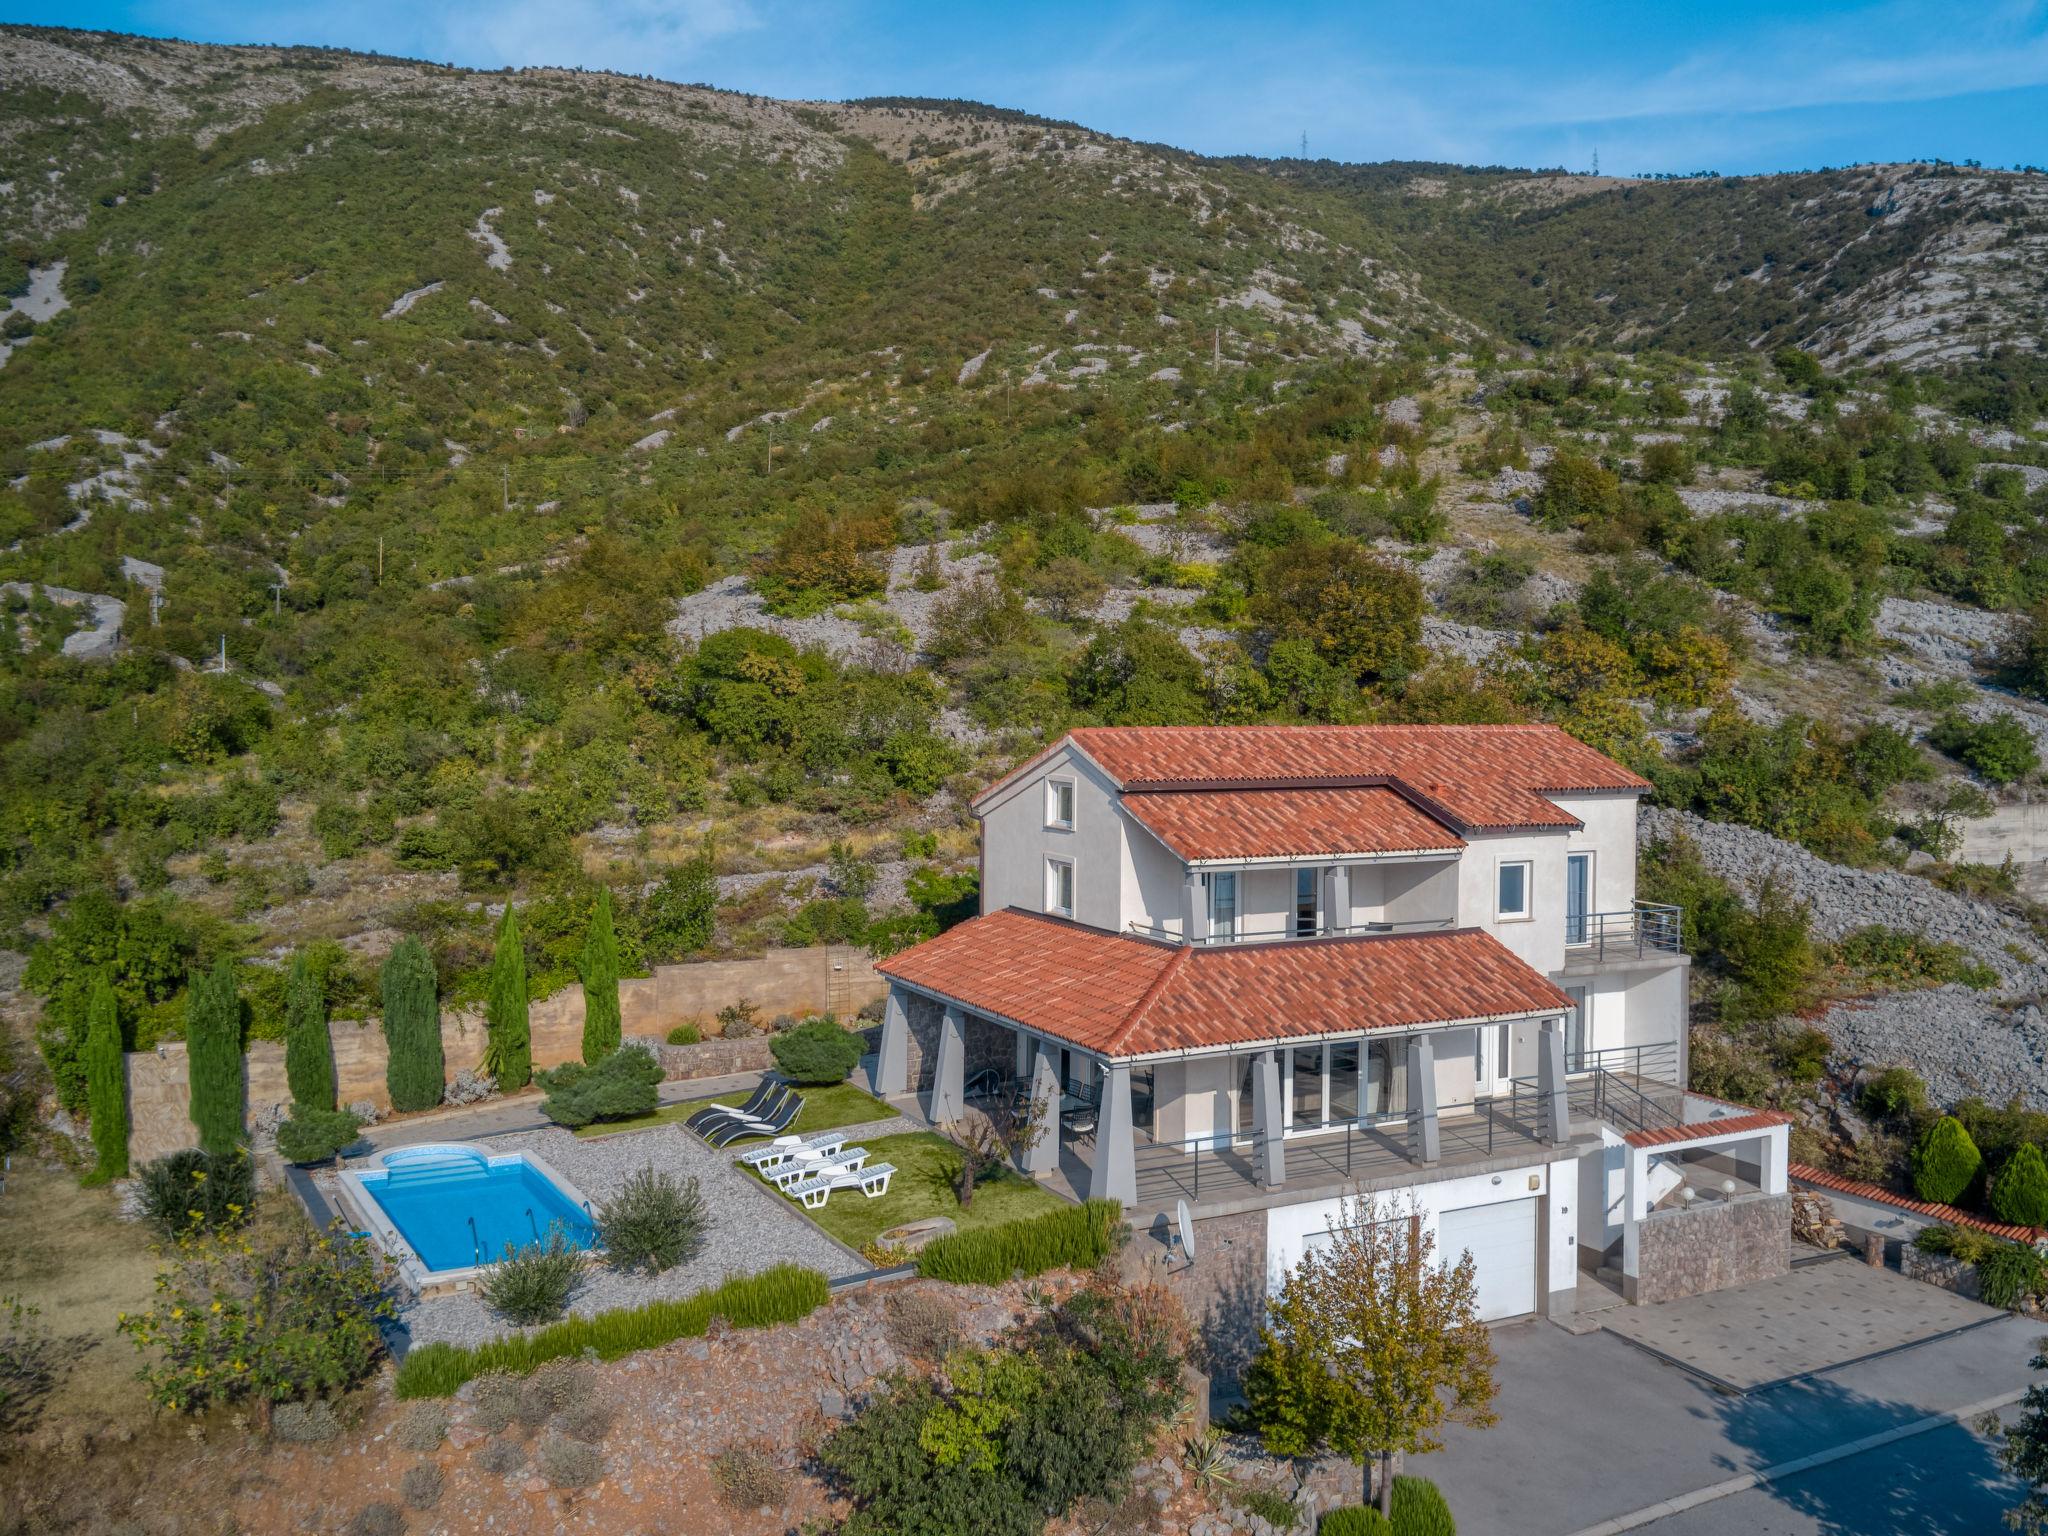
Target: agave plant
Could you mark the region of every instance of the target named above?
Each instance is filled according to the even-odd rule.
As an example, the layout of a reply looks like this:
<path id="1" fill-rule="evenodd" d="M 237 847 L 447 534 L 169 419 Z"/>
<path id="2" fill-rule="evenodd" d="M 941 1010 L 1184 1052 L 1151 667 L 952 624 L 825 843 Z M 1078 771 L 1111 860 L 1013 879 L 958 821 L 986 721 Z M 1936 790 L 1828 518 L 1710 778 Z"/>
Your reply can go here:
<path id="1" fill-rule="evenodd" d="M 1182 1456 L 1197 1486 L 1206 1489 L 1219 1484 L 1228 1484 L 1234 1481 L 1229 1470 L 1224 1436 L 1221 1430 L 1212 1425 L 1185 1439 L 1182 1445 Z"/>

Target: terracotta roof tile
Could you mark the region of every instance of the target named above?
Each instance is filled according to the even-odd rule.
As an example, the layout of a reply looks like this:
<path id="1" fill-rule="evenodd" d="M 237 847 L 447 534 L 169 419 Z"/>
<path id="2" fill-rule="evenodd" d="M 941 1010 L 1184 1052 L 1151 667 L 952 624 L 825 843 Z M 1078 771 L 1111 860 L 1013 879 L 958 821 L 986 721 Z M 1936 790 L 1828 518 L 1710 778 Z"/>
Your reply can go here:
<path id="1" fill-rule="evenodd" d="M 1688 1143 L 1719 1135 L 1741 1133 L 1790 1123 L 1791 1116 L 1776 1111 L 1756 1110 L 1744 1114 L 1694 1122 L 1675 1127 L 1661 1127 L 1628 1132 L 1623 1139 L 1632 1147 L 1642 1148 Z"/>
<path id="2" fill-rule="evenodd" d="M 1482 930 L 1187 947 L 1120 935 L 1012 908 L 971 920 L 877 964 L 883 974 L 986 1014 L 1106 1055 L 1126 1057 L 1390 1028 L 1462 1023 L 1565 1012 L 1571 999 Z"/>
<path id="3" fill-rule="evenodd" d="M 1974 1229 L 2015 1242 L 2031 1244 L 2048 1234 L 2048 1230 L 1999 1222 L 1947 1205 L 1920 1201 L 1873 1184 L 1847 1178 L 1806 1165 L 1794 1163 L 1787 1168 L 1790 1178 L 1799 1182 L 1888 1205 L 1952 1225 Z"/>
<path id="4" fill-rule="evenodd" d="M 1123 806 L 1183 860 L 1324 856 L 1454 850 L 1464 847 L 1462 838 L 1389 787 L 1362 786 L 1276 790 L 1174 791 L 1126 794 Z"/>

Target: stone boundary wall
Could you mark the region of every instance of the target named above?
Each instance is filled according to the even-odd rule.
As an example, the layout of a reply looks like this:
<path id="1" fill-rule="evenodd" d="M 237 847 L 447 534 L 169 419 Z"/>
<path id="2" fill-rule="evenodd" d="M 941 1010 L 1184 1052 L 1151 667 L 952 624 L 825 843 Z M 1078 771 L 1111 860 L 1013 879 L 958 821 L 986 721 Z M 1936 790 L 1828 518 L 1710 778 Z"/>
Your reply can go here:
<path id="1" fill-rule="evenodd" d="M 1640 1224 L 1637 1273 L 1629 1300 L 1637 1305 L 1663 1302 L 1739 1286 L 1785 1274 L 1790 1269 L 1790 1195 L 1753 1194 L 1691 1207 L 1652 1212 Z"/>
<path id="2" fill-rule="evenodd" d="M 757 959 L 661 966 L 650 976 L 620 980 L 623 1034 L 660 1040 L 676 1025 L 697 1021 L 709 1037 L 698 1046 L 665 1048 L 659 1053 L 671 1077 L 705 1077 L 764 1068 L 770 1060 L 766 1037 L 728 1042 L 715 1038 L 715 1013 L 743 998 L 757 1005 L 762 1028 L 778 1015 L 835 1012 L 846 1018 L 886 994 L 887 985 L 864 950 L 844 945 L 770 951 Z M 126 1056 L 131 1121 L 130 1158 L 136 1164 L 197 1143 L 189 1112 L 189 1072 L 183 1042 L 167 1042 L 150 1051 Z M 385 1040 L 378 1020 L 336 1022 L 329 1027 L 340 1103 L 367 1101 L 388 1110 Z M 582 988 L 572 985 L 529 1008 L 534 1067 L 550 1067 L 581 1057 L 584 1008 Z M 248 1112 L 252 1126 L 275 1120 L 289 1099 L 282 1042 L 257 1041 L 244 1056 Z M 443 1048 L 448 1076 L 481 1066 L 486 1034 L 482 1012 L 470 1010 L 443 1012 Z"/>

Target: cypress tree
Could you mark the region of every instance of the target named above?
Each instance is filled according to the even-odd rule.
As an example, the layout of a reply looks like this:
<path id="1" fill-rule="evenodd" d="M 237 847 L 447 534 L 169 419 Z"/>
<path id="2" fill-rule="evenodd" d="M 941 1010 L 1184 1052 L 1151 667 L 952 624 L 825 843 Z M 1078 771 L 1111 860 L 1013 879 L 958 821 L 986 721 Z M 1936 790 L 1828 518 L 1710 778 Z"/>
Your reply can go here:
<path id="1" fill-rule="evenodd" d="M 623 1035 L 618 984 L 620 967 L 609 889 L 601 889 L 578 962 L 585 1000 L 585 1018 L 581 1052 L 586 1065 L 594 1065 L 619 1047 Z"/>
<path id="2" fill-rule="evenodd" d="M 429 1109 L 441 1103 L 445 1078 L 435 970 L 431 956 L 418 938 L 406 937 L 393 949 L 382 970 L 383 1026 L 387 1044 L 387 1087 L 394 1109 L 404 1111 Z"/>
<path id="3" fill-rule="evenodd" d="M 488 1035 L 484 1065 L 502 1092 L 512 1092 L 524 1088 L 533 1077 L 528 1000 L 524 954 L 514 909 L 508 900 L 496 937 L 496 945 L 487 981 L 487 1015 Z"/>
<path id="4" fill-rule="evenodd" d="M 116 999 L 109 979 L 103 972 L 93 980 L 87 1008 L 87 1030 L 83 1053 L 87 1084 L 91 1135 L 97 1154 L 94 1183 L 127 1176 L 130 1126 L 124 1065 Z"/>
<path id="5" fill-rule="evenodd" d="M 1989 1202 L 1993 1214 L 2004 1222 L 2035 1227 L 2048 1226 L 2048 1162 L 2034 1143 L 2023 1142 L 2005 1164 L 1991 1185 Z"/>
<path id="6" fill-rule="evenodd" d="M 305 953 L 295 954 L 287 980 L 285 994 L 287 1078 L 294 1108 L 327 1111 L 335 1109 L 336 1083 L 322 979 L 314 972 Z"/>
<path id="7" fill-rule="evenodd" d="M 190 1115 L 199 1132 L 202 1150 L 216 1157 L 231 1157 L 243 1140 L 245 1097 L 241 1014 L 234 962 L 223 957 L 210 972 L 192 977 L 188 988 L 186 1033 L 190 1086 Z"/>
<path id="8" fill-rule="evenodd" d="M 1923 1201 L 1950 1205 L 1961 1199 L 1976 1178 L 1983 1164 L 1981 1154 L 1965 1127 L 1952 1116 L 1943 1116 L 1931 1125 L 1910 1152 L 1909 1167 L 1915 1191 Z"/>

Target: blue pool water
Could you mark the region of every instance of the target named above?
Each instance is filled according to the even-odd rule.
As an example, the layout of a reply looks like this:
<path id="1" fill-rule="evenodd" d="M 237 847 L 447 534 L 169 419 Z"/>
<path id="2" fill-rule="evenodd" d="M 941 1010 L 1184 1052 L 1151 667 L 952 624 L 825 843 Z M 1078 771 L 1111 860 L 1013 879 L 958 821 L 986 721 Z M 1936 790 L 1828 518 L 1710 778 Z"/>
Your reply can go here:
<path id="1" fill-rule="evenodd" d="M 572 1246 L 586 1249 L 596 1243 L 592 1218 L 540 1170 L 520 1156 L 490 1159 L 464 1147 L 431 1147 L 388 1154 L 383 1171 L 364 1173 L 361 1187 L 377 1203 L 430 1271 L 461 1269 L 502 1258 L 507 1246 L 525 1246 L 545 1236 L 552 1224 L 559 1223 Z"/>

